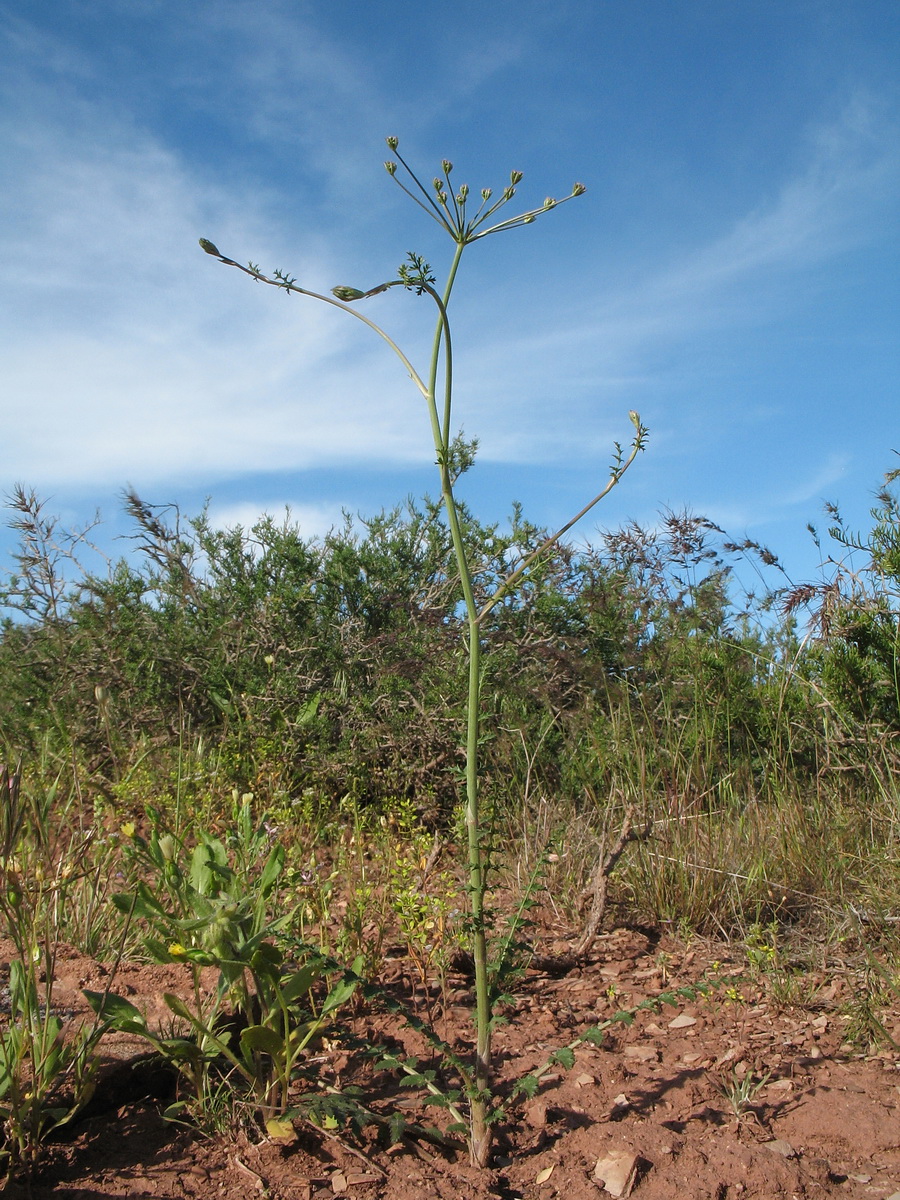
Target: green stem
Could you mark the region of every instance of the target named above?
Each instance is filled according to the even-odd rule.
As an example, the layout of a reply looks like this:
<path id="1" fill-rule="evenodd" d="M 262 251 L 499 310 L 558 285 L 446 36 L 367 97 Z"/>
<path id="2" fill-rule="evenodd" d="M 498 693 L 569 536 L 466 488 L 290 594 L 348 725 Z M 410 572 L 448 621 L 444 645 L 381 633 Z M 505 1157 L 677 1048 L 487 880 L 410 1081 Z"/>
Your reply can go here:
<path id="1" fill-rule="evenodd" d="M 486 887 L 479 810 L 479 750 L 481 682 L 481 640 L 478 611 L 463 534 L 455 501 L 449 456 L 452 403 L 452 352 L 447 308 L 465 244 L 461 240 L 457 245 L 442 298 L 432 293 L 439 306 L 439 318 L 435 331 L 429 377 L 433 433 L 441 472 L 442 495 L 466 609 L 468 625 L 468 672 L 466 762 L 466 797 L 465 820 L 467 835 L 469 887 L 473 933 L 476 1007 L 476 1046 L 473 1094 L 470 1098 L 470 1153 L 474 1165 L 486 1166 L 490 1148 L 489 1127 L 487 1123 L 491 1069 L 491 1019 L 484 904 Z M 444 398 L 443 419 L 439 420 L 435 396 L 441 344 L 445 346 Z"/>

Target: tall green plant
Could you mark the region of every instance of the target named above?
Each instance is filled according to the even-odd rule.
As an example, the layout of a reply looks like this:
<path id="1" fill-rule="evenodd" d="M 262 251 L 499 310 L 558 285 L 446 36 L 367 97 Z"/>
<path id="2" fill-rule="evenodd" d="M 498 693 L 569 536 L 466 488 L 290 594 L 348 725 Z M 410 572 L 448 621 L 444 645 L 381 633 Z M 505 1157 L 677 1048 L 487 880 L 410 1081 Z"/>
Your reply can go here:
<path id="1" fill-rule="evenodd" d="M 453 376 L 453 346 L 448 306 L 465 249 L 485 237 L 532 224 L 539 217 L 586 191 L 579 182 L 561 202 L 549 196 L 541 206 L 507 218 L 501 213 L 514 198 L 523 173 L 512 170 L 509 182 L 496 197 L 488 187 L 480 191 L 480 201 L 471 197 L 468 184 L 452 184 L 453 163 L 444 159 L 431 187 L 424 185 L 399 153 L 397 137 L 389 137 L 386 142 L 394 158 L 384 164 L 393 181 L 452 239 L 454 250 L 443 288 L 438 291 L 432 268 L 420 254 L 409 252 L 396 277 L 366 290 L 348 286 L 334 287 L 330 296 L 308 290 L 279 269 L 270 278 L 251 262 L 246 267 L 222 254 L 210 240 L 200 239 L 202 250 L 259 281 L 345 310 L 369 327 L 395 352 L 425 401 L 440 474 L 442 498 L 466 612 L 468 671 L 465 820 L 468 846 L 468 872 L 476 988 L 476 1043 L 470 1102 L 470 1154 L 475 1165 L 486 1166 L 490 1154 L 491 1084 L 492 981 L 487 947 L 486 868 L 483 825 L 479 810 L 479 745 L 480 741 L 483 631 L 487 617 L 501 600 L 508 597 L 531 568 L 542 561 L 565 533 L 614 488 L 645 444 L 646 430 L 635 412 L 629 414 L 635 430 L 627 454 L 617 442 L 610 475 L 602 489 L 570 520 L 523 558 L 517 567 L 500 579 L 487 599 L 479 602 L 474 584 L 476 566 L 468 552 L 454 488 L 458 440 L 452 434 Z M 385 330 L 351 306 L 397 287 L 429 297 L 438 311 L 428 369 L 421 374 Z"/>

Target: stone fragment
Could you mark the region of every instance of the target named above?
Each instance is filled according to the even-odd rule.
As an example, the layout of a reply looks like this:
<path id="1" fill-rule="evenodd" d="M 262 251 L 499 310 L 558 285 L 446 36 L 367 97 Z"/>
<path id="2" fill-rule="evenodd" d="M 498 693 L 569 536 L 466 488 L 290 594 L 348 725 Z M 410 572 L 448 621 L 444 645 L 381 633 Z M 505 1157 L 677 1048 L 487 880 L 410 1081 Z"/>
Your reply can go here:
<path id="1" fill-rule="evenodd" d="M 697 1024 L 696 1018 L 683 1013 L 679 1015 L 667 1024 L 670 1030 L 677 1030 L 689 1028 Z"/>
<path id="2" fill-rule="evenodd" d="M 593 1179 L 602 1186 L 606 1192 L 615 1197 L 626 1198 L 630 1195 L 636 1183 L 640 1158 L 631 1150 L 610 1150 L 596 1162 Z"/>
<path id="3" fill-rule="evenodd" d="M 762 1143 L 763 1147 L 788 1159 L 792 1159 L 797 1157 L 797 1153 L 793 1146 L 788 1142 L 781 1139 L 775 1139 L 768 1142 Z"/>
<path id="4" fill-rule="evenodd" d="M 782 1078 L 767 1084 L 766 1089 L 768 1093 L 791 1093 L 794 1088 L 794 1082 L 789 1078 Z"/>
<path id="5" fill-rule="evenodd" d="M 547 1102 L 538 1098 L 527 1103 L 524 1108 L 524 1114 L 525 1120 L 529 1126 L 536 1129 L 540 1129 L 545 1127 L 547 1123 Z"/>
<path id="6" fill-rule="evenodd" d="M 659 1056 L 656 1048 L 651 1046 L 635 1045 L 628 1045 L 624 1047 L 623 1056 L 626 1060 L 630 1060 L 640 1062 L 657 1062 Z"/>

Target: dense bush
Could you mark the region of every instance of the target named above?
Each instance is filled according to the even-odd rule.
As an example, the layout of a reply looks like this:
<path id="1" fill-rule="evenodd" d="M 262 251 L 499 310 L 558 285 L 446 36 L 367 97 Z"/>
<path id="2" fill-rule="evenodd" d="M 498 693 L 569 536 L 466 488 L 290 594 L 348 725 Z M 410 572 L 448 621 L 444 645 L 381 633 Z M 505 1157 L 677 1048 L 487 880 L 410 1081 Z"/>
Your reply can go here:
<path id="1" fill-rule="evenodd" d="M 8 612 L 0 640 L 0 727 L 6 756 L 31 758 L 47 749 L 74 759 L 102 793 L 116 796 L 139 762 L 168 761 L 200 741 L 234 785 L 287 805 L 310 797 L 320 811 L 336 811 L 343 798 L 361 804 L 406 798 L 429 820 L 445 819 L 458 799 L 465 686 L 459 596 L 440 504 L 425 497 L 309 540 L 294 526 L 264 517 L 251 529 L 214 529 L 205 513 L 191 520 L 127 494 L 134 551 L 101 576 L 75 569 L 79 542 L 47 517 L 35 496 L 19 491 L 11 504 L 20 541 L 17 568 L 1 596 Z M 782 618 L 769 596 L 736 604 L 732 570 L 741 557 L 776 566 L 770 552 L 751 543 L 731 544 L 711 522 L 689 514 L 665 513 L 652 531 L 634 525 L 601 535 L 591 547 L 558 546 L 519 590 L 493 609 L 485 628 L 486 795 L 513 808 L 539 793 L 580 811 L 622 796 L 649 812 L 696 814 L 729 803 L 742 811 L 795 789 L 813 795 L 821 770 L 841 748 L 843 769 L 876 739 L 891 763 L 899 720 L 897 676 L 900 523 L 896 499 L 885 489 L 866 537 L 848 535 L 835 511 L 833 537 L 862 562 L 835 559 L 828 578 L 784 593 Z M 482 594 L 546 536 L 515 508 L 508 527 L 486 526 L 462 512 Z M 803 604 L 811 611 L 810 632 L 801 639 L 795 625 Z M 460 471 L 471 461 L 472 447 L 457 446 Z"/>

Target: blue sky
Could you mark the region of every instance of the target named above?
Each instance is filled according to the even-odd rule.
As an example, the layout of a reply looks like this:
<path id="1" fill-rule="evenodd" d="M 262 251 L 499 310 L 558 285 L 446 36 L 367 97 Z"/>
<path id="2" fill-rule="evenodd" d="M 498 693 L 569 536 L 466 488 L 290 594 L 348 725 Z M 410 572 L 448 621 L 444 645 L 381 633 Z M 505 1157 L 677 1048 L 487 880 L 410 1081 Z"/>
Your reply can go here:
<path id="1" fill-rule="evenodd" d="M 561 524 L 595 492 L 634 408 L 650 428 L 650 446 L 620 488 L 581 528 L 582 538 L 631 518 L 652 525 L 660 506 L 685 507 L 771 546 L 796 581 L 813 576 L 818 558 L 805 529 L 830 499 L 862 525 L 898 436 L 900 181 L 900 4 L 895 0 L 468 0 L 448 5 L 408 0 L 62 0 L 0 3 L 0 391 L 4 494 L 18 481 L 37 490 L 67 523 L 85 522 L 100 507 L 113 554 L 127 549 L 117 493 L 130 483 L 150 502 L 176 502 L 190 515 L 209 497 L 214 520 L 245 523 L 289 504 L 305 532 L 321 534 L 346 510 L 369 513 L 438 486 L 423 401 L 383 345 L 345 314 L 258 286 L 199 251 L 197 237 L 211 237 L 229 257 L 286 269 L 314 291 L 345 283 L 367 288 L 393 275 L 408 249 L 426 254 L 441 278 L 453 247 L 385 175 L 385 135 L 398 135 L 404 155 L 429 180 L 445 156 L 455 162 L 454 181 L 501 188 L 512 168 L 525 172 L 517 197 L 527 208 L 584 181 L 588 193 L 531 225 L 469 248 L 453 299 L 458 422 L 482 447 L 463 494 L 485 518 L 503 519 L 515 498 L 538 524 Z M 427 301 L 397 292 L 365 302 L 423 369 L 433 321 Z"/>

